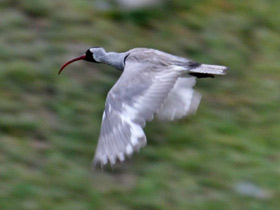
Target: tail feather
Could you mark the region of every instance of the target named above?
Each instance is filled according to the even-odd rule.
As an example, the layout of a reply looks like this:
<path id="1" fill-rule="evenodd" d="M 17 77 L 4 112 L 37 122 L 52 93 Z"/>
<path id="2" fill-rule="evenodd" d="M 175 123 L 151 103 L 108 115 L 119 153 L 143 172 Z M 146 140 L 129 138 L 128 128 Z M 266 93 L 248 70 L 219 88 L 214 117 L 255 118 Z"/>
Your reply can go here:
<path id="1" fill-rule="evenodd" d="M 225 75 L 228 69 L 228 67 L 224 66 L 216 65 L 202 64 L 200 65 L 195 67 L 190 70 L 190 74 L 193 75 L 200 77 L 199 76 L 199 74 L 206 75 Z"/>

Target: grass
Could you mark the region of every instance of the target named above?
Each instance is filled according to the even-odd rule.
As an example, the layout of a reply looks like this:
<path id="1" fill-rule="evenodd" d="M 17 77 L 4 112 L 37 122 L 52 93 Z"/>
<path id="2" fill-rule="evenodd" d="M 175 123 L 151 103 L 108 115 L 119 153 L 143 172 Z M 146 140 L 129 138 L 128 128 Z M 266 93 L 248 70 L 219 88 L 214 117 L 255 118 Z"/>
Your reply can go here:
<path id="1" fill-rule="evenodd" d="M 280 16 L 277 12 L 280 6 L 280 2 L 259 0 L 253 2 L 225 1 L 216 0 L 168 2 L 161 7 L 128 12 L 114 8 L 102 11 L 98 9 L 96 1 L 63 1 L 5 0 L 0 2 L 0 32 L 0 209 L 187 209 L 275 209 L 279 208 L 280 184 L 279 180 L 280 170 L 280 114 L 279 105 L 280 99 L 279 48 Z M 131 159 L 113 170 L 91 171 L 91 162 L 97 141 L 106 94 L 121 73 L 108 66 L 83 63 L 72 64 L 59 78 L 56 73 L 63 62 L 82 53 L 91 46 L 102 46 L 111 51 L 123 51 L 139 46 L 155 48 L 203 62 L 230 66 L 231 70 L 227 76 L 210 79 L 199 80 L 196 87 L 203 96 L 198 112 L 194 117 L 167 124 L 155 122 L 149 123 L 145 130 L 149 144 Z M 253 193 L 245 194 L 235 189 L 239 183 L 250 183 L 260 190 L 262 197 Z"/>

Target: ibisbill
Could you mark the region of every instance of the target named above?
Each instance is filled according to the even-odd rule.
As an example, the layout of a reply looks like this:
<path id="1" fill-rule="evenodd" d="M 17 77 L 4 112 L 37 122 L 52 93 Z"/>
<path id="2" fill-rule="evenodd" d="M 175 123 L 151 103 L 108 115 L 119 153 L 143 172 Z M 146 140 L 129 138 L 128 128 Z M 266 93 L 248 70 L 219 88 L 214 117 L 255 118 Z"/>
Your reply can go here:
<path id="1" fill-rule="evenodd" d="M 155 116 L 160 120 L 170 121 L 179 119 L 195 113 L 200 102 L 201 96 L 198 92 L 193 89 L 197 78 L 213 77 L 216 75 L 225 75 L 228 69 L 227 67 L 218 65 L 201 64 L 183 57 L 177 56 L 154 49 L 142 48 L 135 48 L 128 51 L 119 53 L 115 52 L 106 52 L 102 47 L 92 47 L 87 50 L 85 54 L 71 60 L 64 64 L 59 71 L 59 75 L 67 65 L 76 61 L 81 60 L 97 63 L 102 63 L 110 65 L 123 72 L 121 76 L 109 92 L 106 99 L 105 108 L 103 113 L 101 129 L 95 154 L 93 164 L 103 166 L 109 163 L 113 165 L 118 162 L 122 162 L 128 157 L 132 156 L 133 153 L 146 145 L 147 141 L 143 128 L 145 127 L 146 121 L 151 121 Z"/>

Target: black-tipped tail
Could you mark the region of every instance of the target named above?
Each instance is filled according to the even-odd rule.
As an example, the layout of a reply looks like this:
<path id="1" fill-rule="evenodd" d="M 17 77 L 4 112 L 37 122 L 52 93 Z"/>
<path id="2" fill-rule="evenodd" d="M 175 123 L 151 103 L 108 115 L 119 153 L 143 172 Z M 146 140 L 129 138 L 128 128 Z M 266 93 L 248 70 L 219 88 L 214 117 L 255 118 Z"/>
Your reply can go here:
<path id="1" fill-rule="evenodd" d="M 214 77 L 216 75 L 225 75 L 228 69 L 229 68 L 225 66 L 215 65 L 202 64 L 198 65 L 194 65 L 192 69 L 191 69 L 189 74 L 193 76 L 195 76 L 199 78 L 208 77 Z"/>

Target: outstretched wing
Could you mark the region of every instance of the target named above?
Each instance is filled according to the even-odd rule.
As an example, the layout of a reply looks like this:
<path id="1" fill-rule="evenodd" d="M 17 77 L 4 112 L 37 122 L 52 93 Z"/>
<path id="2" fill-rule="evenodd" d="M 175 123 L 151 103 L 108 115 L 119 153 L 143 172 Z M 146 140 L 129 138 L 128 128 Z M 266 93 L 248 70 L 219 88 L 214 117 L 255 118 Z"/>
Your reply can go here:
<path id="1" fill-rule="evenodd" d="M 158 111 L 164 102 L 179 76 L 181 75 L 184 69 L 180 67 L 161 64 L 162 65 L 152 65 L 149 63 L 140 63 L 134 60 L 126 61 L 126 63 L 124 71 L 118 81 L 110 91 L 107 96 L 100 134 L 94 160 L 95 165 L 99 163 L 105 166 L 109 161 L 111 165 L 115 164 L 117 160 L 124 161 L 126 157 L 132 155 L 133 152 L 138 150 L 146 144 L 146 137 L 142 128 L 145 126 L 145 122 L 153 119 L 153 115 Z"/>
<path id="2" fill-rule="evenodd" d="M 176 120 L 188 115 L 195 114 L 196 111 L 200 102 L 201 97 L 200 93 L 199 93 L 192 88 L 195 85 L 196 79 L 195 77 L 182 77 L 178 78 L 174 86 L 170 92 L 167 98 L 157 114 L 157 118 L 161 120 Z"/>

